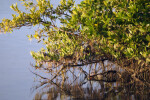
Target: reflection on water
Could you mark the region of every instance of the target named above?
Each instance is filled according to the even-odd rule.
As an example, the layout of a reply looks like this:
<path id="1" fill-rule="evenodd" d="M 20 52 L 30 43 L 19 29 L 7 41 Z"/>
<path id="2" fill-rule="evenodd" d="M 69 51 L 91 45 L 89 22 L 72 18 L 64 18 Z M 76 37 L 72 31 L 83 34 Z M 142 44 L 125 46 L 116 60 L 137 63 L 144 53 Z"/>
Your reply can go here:
<path id="1" fill-rule="evenodd" d="M 120 72 L 124 72 L 124 70 L 109 62 L 107 67 L 108 62 L 106 61 L 104 64 L 107 68 L 103 69 L 103 63 L 90 64 L 81 68 L 76 67 L 68 68 L 64 69 L 62 73 L 56 73 L 56 70 L 61 70 L 61 68 L 57 68 L 41 67 L 46 69 L 40 69 L 40 71 L 43 70 L 48 74 L 44 73 L 44 77 L 39 76 L 42 80 L 32 88 L 32 90 L 34 97 L 31 99 L 40 100 L 44 99 L 48 100 L 59 99 L 65 100 L 70 99 L 96 99 L 103 100 L 101 99 L 111 100 L 109 99 L 118 100 L 126 100 L 130 99 L 135 100 L 148 100 L 150 96 L 150 88 L 140 83 L 135 82 L 127 77 L 123 77 L 124 79 L 121 78 L 115 82 L 89 80 L 89 75 L 93 75 L 95 73 L 103 73 L 103 71 L 111 70 L 115 70 Z M 25 28 L 20 31 L 16 31 L 12 34 L 6 35 L 1 34 L 0 39 L 0 63 L 1 67 L 0 74 L 0 100 L 31 100 L 29 96 L 29 89 L 31 85 L 33 80 L 32 75 L 28 70 L 29 64 L 33 60 L 29 54 L 30 50 L 36 51 L 34 50 L 39 50 L 39 47 L 36 47 L 35 44 L 30 44 L 27 39 L 25 33 L 34 33 L 34 31 L 29 31 Z M 10 10 L 9 6 L 13 3 L 17 2 L 19 0 L 1 0 L 0 7 L 0 19 L 5 17 L 7 18 L 11 18 L 10 14 L 15 13 Z M 144 79 L 140 77 L 145 77 L 145 74 L 139 72 L 140 76 L 139 79 Z M 50 0 L 56 5 L 60 0 Z M 149 73 L 145 79 L 150 82 L 150 75 Z M 76 0 L 78 3 L 83 0 Z M 126 73 L 121 76 L 126 76 Z M 144 81 L 146 80 L 141 80 Z"/>
<path id="2" fill-rule="evenodd" d="M 80 99 L 87 100 L 104 100 L 102 99 L 109 100 L 148 100 L 150 95 L 150 91 L 149 87 L 143 84 L 134 81 L 128 77 L 124 77 L 129 75 L 128 74 L 128 73 L 111 62 L 105 61 L 105 63 L 100 63 L 90 64 L 82 67 L 77 67 L 65 68 L 60 74 L 56 73 L 55 72 L 54 70 L 61 70 L 61 66 L 59 69 L 55 68 L 54 67 L 52 72 L 51 70 L 51 75 L 46 76 L 42 77 L 43 76 L 38 75 L 42 80 L 32 88 L 32 91 L 36 92 L 35 97 L 34 95 L 34 100 L 56 100 L 54 99 L 61 100 L 76 100 Z M 102 73 L 109 72 L 109 70 L 116 71 L 122 75 L 116 82 L 105 81 L 99 80 L 91 80 L 90 81 L 89 76 L 93 74 L 98 74 L 98 75 Z M 104 64 L 105 68 L 102 68 Z"/>
<path id="3" fill-rule="evenodd" d="M 140 91 L 140 89 L 134 87 L 136 87 L 134 83 L 132 84 L 130 84 L 124 87 L 122 87 L 119 85 L 118 84 L 120 83 L 113 83 L 95 82 L 87 82 L 82 86 L 78 85 L 78 84 L 71 86 L 69 85 L 71 84 L 66 84 L 65 83 L 64 88 L 58 87 L 61 85 L 58 83 L 50 83 L 46 85 L 38 92 L 36 94 L 34 98 L 36 100 L 41 100 L 46 99 L 50 100 L 57 99 L 65 100 L 72 99 L 72 100 L 77 99 L 82 99 L 89 100 L 87 99 L 98 100 L 104 100 L 102 99 L 110 100 L 141 100 L 148 100 L 149 98 L 149 93 L 148 95 L 149 90 L 147 89 Z M 86 85 L 86 89 L 85 87 Z"/>
<path id="4" fill-rule="evenodd" d="M 39 51 L 41 47 L 43 47 L 44 46 L 38 43 L 38 45 L 35 41 L 29 42 L 27 36 L 25 35 L 34 33 L 35 27 L 31 29 L 31 27 L 24 27 L 19 30 L 14 30 L 11 35 L 10 33 L 7 34 L 1 34 L 0 32 L 0 100 L 32 100 L 32 95 L 34 95 L 35 94 L 30 94 L 30 88 L 32 87 L 33 81 L 33 74 L 27 69 L 31 67 L 30 64 L 30 63 L 34 63 L 33 59 L 30 54 L 30 51 Z M 12 19 L 12 14 L 17 14 L 9 7 L 13 4 L 18 3 L 19 9 L 24 11 L 24 7 L 22 7 L 19 0 L 0 0 L 0 23 L 2 18 L 8 18 Z M 58 5 L 60 0 L 51 0 L 51 1 L 54 5 L 54 6 Z M 78 3 L 82 0 L 76 0 Z M 35 1 L 37 0 L 32 0 Z"/>

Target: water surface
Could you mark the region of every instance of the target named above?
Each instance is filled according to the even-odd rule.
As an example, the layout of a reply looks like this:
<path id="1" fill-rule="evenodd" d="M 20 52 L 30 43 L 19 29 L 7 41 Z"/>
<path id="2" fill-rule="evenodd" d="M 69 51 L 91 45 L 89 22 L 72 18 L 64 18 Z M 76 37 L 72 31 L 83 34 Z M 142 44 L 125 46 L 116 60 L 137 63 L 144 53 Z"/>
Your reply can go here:
<path id="1" fill-rule="evenodd" d="M 4 34 L 0 34 L 0 100 L 29 100 L 36 99 L 34 100 L 45 99 L 55 99 L 59 100 L 60 99 L 64 100 L 69 99 L 91 99 L 122 100 L 139 100 L 144 99 L 142 100 L 147 100 L 150 94 L 150 89 L 142 90 L 143 88 L 138 87 L 133 83 L 127 83 L 125 86 L 123 83 L 117 82 L 111 82 L 109 83 L 101 81 L 90 81 L 86 79 L 84 74 L 79 70 L 78 70 L 74 72 L 74 69 L 68 69 L 67 68 L 68 72 L 66 76 L 70 76 L 67 78 L 62 78 L 66 75 L 65 74 L 59 77 L 53 81 L 42 85 L 40 84 L 48 80 L 41 80 L 40 82 L 36 82 L 40 79 L 28 70 L 32 68 L 30 64 L 34 64 L 35 62 L 31 55 L 30 56 L 30 51 L 38 51 L 42 46 L 42 44 L 39 44 L 34 41 L 30 42 L 27 37 L 26 35 L 29 34 L 34 33 L 35 28 L 28 27 L 24 27 L 19 30 L 14 30 L 13 33 Z M 1 0 L 0 7 L 0 19 L 4 18 L 12 18 L 10 15 L 14 13 L 9 7 L 10 5 L 18 1 L 16 0 Z M 54 5 L 56 6 L 60 0 L 51 0 Z M 47 78 L 51 78 L 49 74 L 42 73 L 43 75 L 49 77 Z M 116 67 L 116 65 L 112 65 L 108 70 Z M 84 70 L 88 72 L 89 68 L 85 67 L 85 69 Z M 76 0 L 78 4 L 81 0 Z M 72 75 L 73 71 L 76 76 Z M 20 5 L 19 7 L 23 10 L 23 9 Z M 40 73 L 40 70 L 36 72 Z M 76 80 L 76 77 L 78 77 L 78 80 Z"/>
<path id="2" fill-rule="evenodd" d="M 34 63 L 34 61 L 31 56 L 30 53 L 31 50 L 35 50 L 35 51 L 39 50 L 40 46 L 35 42 L 30 42 L 27 37 L 26 38 L 27 33 L 33 33 L 33 30 L 31 30 L 28 28 L 21 28 L 21 30 L 15 30 L 11 35 L 10 33 L 6 34 L 0 34 L 0 100 L 32 100 L 32 94 L 30 94 L 30 88 L 32 87 L 34 79 L 34 75 L 27 69 L 31 67 L 30 64 L 30 63 Z M 16 0 L 1 0 L 0 7 L 0 19 L 4 18 L 12 18 L 10 15 L 14 13 L 10 8 L 9 6 L 14 3 L 18 1 Z"/>
<path id="3" fill-rule="evenodd" d="M 0 100 L 32 100 L 34 95 L 34 93 L 31 93 L 31 89 L 34 84 L 34 81 L 35 75 L 32 74 L 29 70 L 31 67 L 30 63 L 34 63 L 34 61 L 31 55 L 30 56 L 30 51 L 36 51 L 40 50 L 41 44 L 38 44 L 34 41 L 30 42 L 27 37 L 26 35 L 29 34 L 34 33 L 34 27 L 32 30 L 29 26 L 28 28 L 24 27 L 19 30 L 14 30 L 13 33 L 4 34 L 0 34 Z M 15 3 L 17 2 L 19 6 L 19 9 L 24 10 L 24 8 L 20 6 L 20 2 L 17 0 L 1 0 L 0 5 L 0 19 L 4 18 L 8 18 L 12 19 L 11 14 L 15 14 L 15 12 L 10 9 L 10 6 Z M 60 0 L 51 0 L 52 2 L 55 6 L 58 5 L 58 4 Z M 81 0 L 76 1 L 79 3 Z"/>

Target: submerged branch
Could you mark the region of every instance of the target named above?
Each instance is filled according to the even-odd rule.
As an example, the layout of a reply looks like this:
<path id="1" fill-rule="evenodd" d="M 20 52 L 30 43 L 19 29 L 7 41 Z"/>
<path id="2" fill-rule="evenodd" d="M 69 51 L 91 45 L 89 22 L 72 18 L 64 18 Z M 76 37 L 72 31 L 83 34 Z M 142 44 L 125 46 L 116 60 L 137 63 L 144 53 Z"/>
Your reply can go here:
<path id="1" fill-rule="evenodd" d="M 49 79 L 38 74 L 34 72 L 29 69 L 30 72 L 39 77 L 43 79 L 45 79 L 49 80 Z"/>

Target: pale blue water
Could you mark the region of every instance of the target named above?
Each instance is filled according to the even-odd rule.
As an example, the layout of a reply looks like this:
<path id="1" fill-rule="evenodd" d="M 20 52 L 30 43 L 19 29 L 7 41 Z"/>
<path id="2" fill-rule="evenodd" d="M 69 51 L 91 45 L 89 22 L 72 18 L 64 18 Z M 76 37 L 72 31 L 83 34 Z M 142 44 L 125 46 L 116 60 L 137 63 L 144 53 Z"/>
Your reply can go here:
<path id="1" fill-rule="evenodd" d="M 34 83 L 34 77 L 35 77 L 29 70 L 30 67 L 31 69 L 30 63 L 34 63 L 34 60 L 30 54 L 30 50 L 37 51 L 40 49 L 41 45 L 42 44 L 38 44 L 34 41 L 30 42 L 27 37 L 26 35 L 34 32 L 34 29 L 24 27 L 19 30 L 16 30 L 12 33 L 4 34 L 0 34 L 0 100 L 32 100 L 34 95 L 35 94 L 31 94 L 31 89 Z M 16 3 L 17 1 L 19 6 L 19 4 L 18 0 L 1 0 L 0 3 L 0 19 L 5 18 L 12 18 L 11 15 L 12 14 L 16 13 L 10 9 L 10 5 Z M 55 5 L 59 3 L 58 2 L 61 0 L 51 0 Z M 77 0 L 77 4 L 78 3 L 82 0 Z M 19 7 L 21 8 L 18 9 L 24 9 L 20 6 Z M 1 23 L 1 19 L 0 21 Z"/>
<path id="2" fill-rule="evenodd" d="M 30 42 L 27 37 L 26 35 L 29 34 L 34 33 L 34 28 L 31 29 L 30 27 L 26 28 L 27 27 L 24 27 L 19 30 L 15 30 L 12 34 L 8 33 L 9 34 L 0 34 L 0 100 L 31 100 L 37 96 L 35 95 L 39 93 L 43 94 L 43 92 L 41 91 L 34 91 L 33 94 L 31 90 L 35 84 L 36 85 L 34 82 L 35 75 L 34 75 L 28 70 L 32 68 L 31 67 L 30 63 L 34 64 L 34 60 L 30 54 L 30 51 L 37 51 L 43 46 L 40 44 L 38 44 L 34 41 Z M 127 92 L 132 93 L 130 94 L 118 93 L 118 96 L 114 96 L 110 94 L 107 95 L 109 96 L 105 98 L 109 100 L 110 98 L 114 98 L 114 100 L 124 100 L 129 99 L 134 100 L 142 98 L 145 100 L 149 97 L 149 94 L 144 95 L 140 95 L 136 93 L 133 92 L 132 88 L 131 91 L 129 86 L 129 90 L 127 86 Z M 10 5 L 18 1 L 16 0 L 1 0 L 0 3 L 0 19 L 4 18 L 12 18 L 11 15 L 15 13 L 10 9 Z M 93 88 L 96 89 L 100 89 L 97 87 L 102 85 L 103 87 L 104 89 L 104 86 L 102 83 L 97 83 L 92 82 L 93 84 Z M 50 0 L 54 3 L 53 4 L 57 5 L 58 4 L 60 0 Z M 57 93 L 56 92 L 55 88 L 52 92 L 53 93 L 49 92 L 49 95 Z M 70 96 L 63 94 L 60 96 L 66 96 L 67 99 Z M 51 84 L 50 86 L 45 88 L 49 91 L 49 87 L 53 86 Z M 78 4 L 81 0 L 76 0 Z M 23 9 L 20 5 L 19 9 Z M 86 84 L 84 88 L 88 87 L 87 86 Z M 60 92 L 58 88 L 58 93 L 57 94 Z M 102 93 L 103 95 L 103 90 L 100 94 Z M 117 84 L 112 84 L 115 85 L 119 85 Z M 58 100 L 60 99 L 62 98 L 58 98 Z M 18 4 L 19 6 L 19 1 Z"/>
<path id="3" fill-rule="evenodd" d="M 30 54 L 31 49 L 32 50 L 36 51 L 40 49 L 41 46 L 35 42 L 30 42 L 27 37 L 27 33 L 33 33 L 34 31 L 28 28 L 21 28 L 21 30 L 16 30 L 11 34 L 0 34 L 0 100 L 32 100 L 32 95 L 30 91 L 31 86 L 32 87 L 34 79 L 34 75 L 27 69 L 31 67 L 30 64 L 35 62 Z M 11 18 L 11 16 L 10 15 L 14 13 L 9 7 L 12 4 L 18 1 L 16 0 L 1 0 L 0 5 L 0 19 L 4 18 Z"/>

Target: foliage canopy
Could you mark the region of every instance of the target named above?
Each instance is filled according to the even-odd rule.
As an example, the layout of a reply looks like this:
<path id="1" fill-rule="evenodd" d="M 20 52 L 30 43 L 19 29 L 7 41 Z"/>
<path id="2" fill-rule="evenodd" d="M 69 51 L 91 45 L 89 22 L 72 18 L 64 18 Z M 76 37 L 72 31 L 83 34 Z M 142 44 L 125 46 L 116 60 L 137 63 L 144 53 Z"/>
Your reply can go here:
<path id="1" fill-rule="evenodd" d="M 83 0 L 80 4 L 76 5 L 74 0 L 61 0 L 59 5 L 56 7 L 54 7 L 50 0 L 37 0 L 35 2 L 28 0 L 20 0 L 25 8 L 26 12 L 20 11 L 16 3 L 10 7 L 17 13 L 12 15 L 13 19 L 3 19 L 0 24 L 0 28 L 1 32 L 11 32 L 15 29 L 18 29 L 24 26 L 36 26 L 40 25 L 40 27 L 36 30 L 34 34 L 28 35 L 29 39 L 35 38 L 38 42 L 42 42 L 47 47 L 42 49 L 38 52 L 31 52 L 32 56 L 36 59 L 38 65 L 42 62 L 50 62 L 68 64 L 76 64 L 80 61 L 81 62 L 87 62 L 93 61 L 97 59 L 105 59 L 118 61 L 122 61 L 124 59 L 130 62 L 134 61 L 138 63 L 139 66 L 148 66 L 150 63 L 150 10 L 150 0 Z M 72 61 L 70 63 L 68 59 Z"/>

